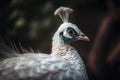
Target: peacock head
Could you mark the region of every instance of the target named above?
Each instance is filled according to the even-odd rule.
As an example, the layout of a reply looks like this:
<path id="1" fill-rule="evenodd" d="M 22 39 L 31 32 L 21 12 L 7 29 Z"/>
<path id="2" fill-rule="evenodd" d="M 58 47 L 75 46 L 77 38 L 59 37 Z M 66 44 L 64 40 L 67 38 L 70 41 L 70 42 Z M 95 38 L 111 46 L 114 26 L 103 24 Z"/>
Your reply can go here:
<path id="1" fill-rule="evenodd" d="M 62 39 L 65 43 L 74 42 L 72 41 L 82 40 L 89 41 L 89 38 L 78 28 L 75 24 L 69 23 L 63 23 L 58 30 L 60 39 Z"/>
<path id="2" fill-rule="evenodd" d="M 61 7 L 59 8 L 55 11 L 55 15 L 60 15 L 58 16 L 62 19 L 63 23 L 64 24 L 61 24 L 54 36 L 53 39 L 61 40 L 61 41 L 65 43 L 69 43 L 74 41 L 81 40 L 89 41 L 89 39 L 76 25 L 69 22 L 68 21 L 69 14 L 73 11 L 72 9 L 65 7 Z"/>

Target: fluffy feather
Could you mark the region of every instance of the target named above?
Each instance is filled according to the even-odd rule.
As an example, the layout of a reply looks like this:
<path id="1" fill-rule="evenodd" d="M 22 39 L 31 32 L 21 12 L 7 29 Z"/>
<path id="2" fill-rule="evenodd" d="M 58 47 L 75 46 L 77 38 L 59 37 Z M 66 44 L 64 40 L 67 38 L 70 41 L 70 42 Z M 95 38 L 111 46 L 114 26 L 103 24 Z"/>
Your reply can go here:
<path id="1" fill-rule="evenodd" d="M 57 56 L 41 54 L 31 54 L 33 53 L 29 54 L 31 53 L 23 55 L 22 56 L 9 59 L 7 59 L 0 63 L 0 80 L 18 80 L 33 79 L 50 80 L 76 80 L 80 79 L 81 80 L 85 80 L 87 76 L 86 77 L 86 73 L 85 71 L 82 67 L 81 65 L 81 69 L 76 69 L 74 66 L 76 65 L 71 66 L 71 64 L 70 64 L 64 60 Z"/>

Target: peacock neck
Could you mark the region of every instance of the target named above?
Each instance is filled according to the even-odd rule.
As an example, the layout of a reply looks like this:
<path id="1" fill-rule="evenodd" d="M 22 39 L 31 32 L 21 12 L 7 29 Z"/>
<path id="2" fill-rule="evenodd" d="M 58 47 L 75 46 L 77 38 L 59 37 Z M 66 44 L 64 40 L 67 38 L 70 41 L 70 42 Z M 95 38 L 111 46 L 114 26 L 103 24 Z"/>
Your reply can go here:
<path id="1" fill-rule="evenodd" d="M 52 45 L 52 55 L 54 55 L 58 56 L 62 58 L 68 63 L 72 65 L 73 68 L 74 66 L 74 68 L 79 70 L 84 69 L 85 69 L 85 67 L 82 59 L 78 53 L 75 49 L 76 48 L 74 48 L 68 44 L 66 44 L 62 41 L 57 41 L 53 40 Z"/>

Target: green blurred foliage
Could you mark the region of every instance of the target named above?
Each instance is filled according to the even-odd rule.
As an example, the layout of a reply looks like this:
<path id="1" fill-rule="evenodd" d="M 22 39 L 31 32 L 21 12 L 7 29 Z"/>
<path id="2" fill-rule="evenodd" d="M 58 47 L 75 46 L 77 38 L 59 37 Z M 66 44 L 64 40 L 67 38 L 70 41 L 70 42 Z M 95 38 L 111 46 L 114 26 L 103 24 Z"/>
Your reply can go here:
<path id="1" fill-rule="evenodd" d="M 23 42 L 34 42 L 38 43 L 42 45 L 43 42 L 43 45 L 48 44 L 51 42 L 51 38 L 53 34 L 52 31 L 55 31 L 56 27 L 57 24 L 54 23 L 58 23 L 55 19 L 53 13 L 55 9 L 54 5 L 52 1 L 30 0 L 6 0 L 2 0 L 1 3 L 2 5 L 0 11 L 1 15 L 0 13 L 1 20 L 0 27 L 0 35 L 6 40 L 8 39 L 17 41 L 18 40 Z"/>

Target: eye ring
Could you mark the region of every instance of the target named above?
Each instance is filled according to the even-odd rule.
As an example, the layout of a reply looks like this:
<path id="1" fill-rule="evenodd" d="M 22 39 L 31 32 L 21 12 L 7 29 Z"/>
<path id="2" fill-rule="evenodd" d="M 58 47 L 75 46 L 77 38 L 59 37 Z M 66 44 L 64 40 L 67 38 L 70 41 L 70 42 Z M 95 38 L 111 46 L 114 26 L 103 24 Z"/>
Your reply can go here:
<path id="1" fill-rule="evenodd" d="M 75 34 L 74 33 L 74 31 L 72 30 L 68 30 L 68 33 L 71 35 Z"/>

